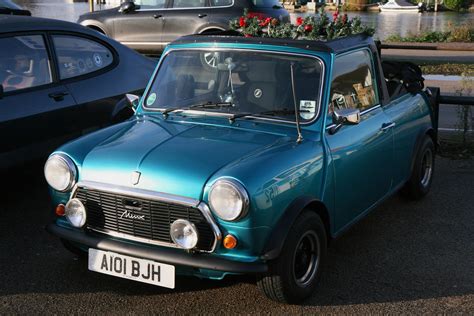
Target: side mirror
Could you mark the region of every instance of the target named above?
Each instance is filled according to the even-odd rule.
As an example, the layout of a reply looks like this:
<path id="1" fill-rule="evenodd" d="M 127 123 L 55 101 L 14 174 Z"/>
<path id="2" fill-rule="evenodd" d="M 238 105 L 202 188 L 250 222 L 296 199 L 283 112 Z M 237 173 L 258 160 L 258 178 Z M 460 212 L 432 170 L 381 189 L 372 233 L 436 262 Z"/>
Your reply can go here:
<path id="1" fill-rule="evenodd" d="M 332 115 L 332 121 L 335 126 L 331 127 L 329 131 L 331 135 L 335 133 L 344 125 L 354 125 L 359 123 L 360 121 L 360 110 L 358 109 L 342 109 L 340 110 L 334 111 Z"/>
<path id="2" fill-rule="evenodd" d="M 130 12 L 134 11 L 137 7 L 134 3 L 133 1 L 126 1 L 121 4 L 118 11 L 121 13 L 125 14 Z"/>
<path id="3" fill-rule="evenodd" d="M 342 124 L 343 125 L 349 125 L 358 124 L 360 121 L 360 110 L 358 109 L 342 109 L 340 110 L 334 111 L 332 115 L 332 120 L 334 124 L 338 125 Z"/>
<path id="4" fill-rule="evenodd" d="M 138 107 L 140 97 L 136 95 L 131 94 L 127 94 L 125 95 L 127 102 L 127 103 L 134 112 L 136 112 L 136 108 Z"/>

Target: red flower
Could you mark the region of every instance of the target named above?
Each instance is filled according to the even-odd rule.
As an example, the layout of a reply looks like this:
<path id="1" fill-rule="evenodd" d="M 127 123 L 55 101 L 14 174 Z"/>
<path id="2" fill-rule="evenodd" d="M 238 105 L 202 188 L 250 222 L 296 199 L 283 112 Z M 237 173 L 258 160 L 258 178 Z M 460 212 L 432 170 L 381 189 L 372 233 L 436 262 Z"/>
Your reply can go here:
<path id="1" fill-rule="evenodd" d="M 259 25 L 263 27 L 267 26 L 271 21 L 272 19 L 270 18 L 266 18 L 266 19 L 260 22 Z"/>
<path id="2" fill-rule="evenodd" d="M 246 22 L 244 17 L 240 17 L 239 21 L 239 25 L 240 27 L 244 27 L 246 26 Z"/>
<path id="3" fill-rule="evenodd" d="M 271 23 L 273 26 L 277 26 L 279 24 L 279 20 L 275 18 L 274 17 L 271 21 Z"/>
<path id="4" fill-rule="evenodd" d="M 312 25 L 308 24 L 304 26 L 305 33 L 306 32 L 311 32 L 313 29 Z"/>
<path id="5" fill-rule="evenodd" d="M 339 12 L 337 8 L 335 12 L 333 15 L 333 20 L 335 23 L 339 15 Z"/>
<path id="6" fill-rule="evenodd" d="M 302 17 L 298 17 L 296 20 L 296 25 L 298 26 L 302 25 L 304 21 Z"/>
<path id="7" fill-rule="evenodd" d="M 244 37 L 249 38 L 253 36 L 249 34 L 244 34 Z"/>
<path id="8" fill-rule="evenodd" d="M 348 18 L 347 14 L 344 14 L 342 18 L 342 24 L 346 24 L 348 19 Z"/>

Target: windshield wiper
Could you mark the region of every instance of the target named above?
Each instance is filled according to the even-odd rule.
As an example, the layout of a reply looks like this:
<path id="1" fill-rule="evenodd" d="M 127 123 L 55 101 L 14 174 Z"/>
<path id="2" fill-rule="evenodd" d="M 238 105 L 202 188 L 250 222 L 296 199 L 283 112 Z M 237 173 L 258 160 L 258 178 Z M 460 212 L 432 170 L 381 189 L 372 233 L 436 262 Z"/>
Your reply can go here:
<path id="1" fill-rule="evenodd" d="M 217 108 L 230 107 L 234 106 L 234 104 L 230 102 L 217 102 L 207 101 L 209 102 L 197 104 L 186 107 L 176 107 L 168 108 L 162 111 L 162 115 L 166 118 L 168 115 L 170 113 L 181 110 L 183 111 L 198 108 L 206 108 L 204 109 L 211 108 Z"/>
<path id="2" fill-rule="evenodd" d="M 261 112 L 253 113 L 237 113 L 230 117 L 229 119 L 231 122 L 238 118 L 241 118 L 251 116 L 274 116 L 282 114 L 284 115 L 286 114 L 290 115 L 291 114 L 295 115 L 295 110 L 290 110 L 286 108 L 283 109 L 273 110 Z M 305 110 L 301 110 L 298 112 L 303 113 L 307 112 L 309 113 L 311 111 Z"/>

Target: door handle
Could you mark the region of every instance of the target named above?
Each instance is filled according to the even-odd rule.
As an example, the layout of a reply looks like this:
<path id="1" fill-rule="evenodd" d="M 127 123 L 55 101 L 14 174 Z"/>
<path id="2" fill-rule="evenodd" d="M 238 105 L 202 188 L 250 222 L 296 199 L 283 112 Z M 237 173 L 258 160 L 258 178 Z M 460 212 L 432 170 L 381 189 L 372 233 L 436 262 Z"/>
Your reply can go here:
<path id="1" fill-rule="evenodd" d="M 161 18 L 163 16 L 160 14 L 154 14 L 153 17 L 155 19 Z"/>
<path id="2" fill-rule="evenodd" d="M 393 127 L 397 124 L 393 122 L 388 122 L 390 123 L 386 123 L 382 124 L 381 129 L 379 130 L 383 131 L 388 130 L 388 129 Z"/>
<path id="3" fill-rule="evenodd" d="M 207 16 L 207 14 L 198 14 L 199 19 L 200 18 L 203 18 Z"/>
<path id="4" fill-rule="evenodd" d="M 48 94 L 48 96 L 56 101 L 62 101 L 66 95 L 67 96 L 70 93 L 66 92 L 62 91 L 64 92 L 56 92 Z"/>

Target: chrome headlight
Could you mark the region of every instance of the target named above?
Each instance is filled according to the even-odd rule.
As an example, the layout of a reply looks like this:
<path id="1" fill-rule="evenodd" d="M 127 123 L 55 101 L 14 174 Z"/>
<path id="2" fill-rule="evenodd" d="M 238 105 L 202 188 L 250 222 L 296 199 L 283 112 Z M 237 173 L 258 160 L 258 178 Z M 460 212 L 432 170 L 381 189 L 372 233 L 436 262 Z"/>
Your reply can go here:
<path id="1" fill-rule="evenodd" d="M 185 249 L 191 249 L 197 246 L 198 240 L 198 232 L 196 226 L 192 223 L 186 220 L 182 219 L 178 219 L 173 222 L 170 227 L 170 235 L 174 243 L 181 247 Z"/>
<path id="2" fill-rule="evenodd" d="M 86 219 L 87 217 L 85 208 L 81 201 L 79 199 L 73 198 L 73 199 L 69 200 L 65 208 L 65 216 L 71 225 L 75 227 L 80 228 L 85 225 Z"/>
<path id="3" fill-rule="evenodd" d="M 71 159 L 64 155 L 59 154 L 55 154 L 50 157 L 47 161 L 44 167 L 44 171 L 45 177 L 49 185 L 54 189 L 58 191 L 65 192 L 72 189 L 75 184 L 77 171 L 75 165 Z"/>
<path id="4" fill-rule="evenodd" d="M 208 198 L 211 210 L 220 218 L 227 221 L 235 221 L 245 216 L 248 210 L 249 204 L 249 197 L 244 187 L 237 181 L 230 179 L 220 179 L 214 183 L 210 190 Z"/>

